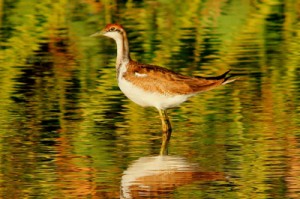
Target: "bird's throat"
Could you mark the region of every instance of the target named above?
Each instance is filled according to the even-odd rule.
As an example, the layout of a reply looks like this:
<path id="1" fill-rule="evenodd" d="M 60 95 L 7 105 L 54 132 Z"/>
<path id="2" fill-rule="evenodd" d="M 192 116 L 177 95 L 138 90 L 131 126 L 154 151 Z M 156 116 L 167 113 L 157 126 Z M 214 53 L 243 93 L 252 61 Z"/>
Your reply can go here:
<path id="1" fill-rule="evenodd" d="M 116 67 L 117 71 L 119 71 L 121 66 L 130 61 L 130 57 L 129 48 L 128 42 L 126 34 L 121 35 L 121 34 L 116 38 L 114 38 L 116 42 L 117 46 L 117 52 Z"/>

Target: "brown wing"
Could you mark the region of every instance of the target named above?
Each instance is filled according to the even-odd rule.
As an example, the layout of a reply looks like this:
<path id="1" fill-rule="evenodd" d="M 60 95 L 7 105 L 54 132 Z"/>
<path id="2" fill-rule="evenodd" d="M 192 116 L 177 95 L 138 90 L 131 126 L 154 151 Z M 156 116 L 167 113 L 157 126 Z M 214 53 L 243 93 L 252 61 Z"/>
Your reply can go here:
<path id="1" fill-rule="evenodd" d="M 225 76 L 229 71 L 221 76 L 215 77 L 191 77 L 179 74 L 165 68 L 157 66 L 140 64 L 136 62 L 131 61 L 128 66 L 129 66 L 126 72 L 123 76 L 125 79 L 131 82 L 135 85 L 152 92 L 156 92 L 173 95 L 176 94 L 191 94 L 199 92 L 206 91 L 212 89 L 217 86 L 221 85 L 225 80 Z"/>

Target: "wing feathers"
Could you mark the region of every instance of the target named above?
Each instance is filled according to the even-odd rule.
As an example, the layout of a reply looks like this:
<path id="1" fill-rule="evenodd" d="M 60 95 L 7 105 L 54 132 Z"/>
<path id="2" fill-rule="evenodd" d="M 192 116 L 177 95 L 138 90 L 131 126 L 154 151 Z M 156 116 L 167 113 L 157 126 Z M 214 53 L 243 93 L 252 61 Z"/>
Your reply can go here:
<path id="1" fill-rule="evenodd" d="M 229 83 L 229 78 L 226 78 L 226 75 L 231 71 L 228 71 L 222 75 L 215 77 L 191 77 L 179 74 L 165 68 L 157 66 L 140 64 L 136 62 L 130 61 L 127 67 L 127 71 L 123 75 L 124 78 L 129 81 L 135 85 L 140 87 L 151 92 L 157 92 L 169 95 L 184 94 L 194 94 L 200 92 L 209 90 L 214 88 L 225 83 Z"/>

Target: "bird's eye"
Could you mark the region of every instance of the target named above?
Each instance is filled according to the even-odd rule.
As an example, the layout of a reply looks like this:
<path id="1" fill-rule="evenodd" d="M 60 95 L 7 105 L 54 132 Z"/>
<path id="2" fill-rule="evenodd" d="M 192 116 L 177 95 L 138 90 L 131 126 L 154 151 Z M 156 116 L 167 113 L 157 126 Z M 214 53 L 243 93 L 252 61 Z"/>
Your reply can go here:
<path id="1" fill-rule="evenodd" d="M 113 27 L 109 30 L 111 31 L 115 31 L 115 29 L 117 28 Z"/>

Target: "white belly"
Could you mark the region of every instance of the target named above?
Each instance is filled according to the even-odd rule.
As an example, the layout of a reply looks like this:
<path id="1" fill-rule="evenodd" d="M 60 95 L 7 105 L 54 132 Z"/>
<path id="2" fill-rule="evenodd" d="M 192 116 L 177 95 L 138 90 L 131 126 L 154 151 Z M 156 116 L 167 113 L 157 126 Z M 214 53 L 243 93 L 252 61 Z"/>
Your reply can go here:
<path id="1" fill-rule="evenodd" d="M 155 107 L 158 109 L 165 109 L 177 106 L 188 99 L 191 95 L 164 95 L 159 93 L 151 92 L 144 91 L 144 90 L 134 85 L 125 79 L 121 77 L 120 79 L 119 77 L 119 86 L 122 92 L 131 100 L 137 104 L 144 107 Z"/>

